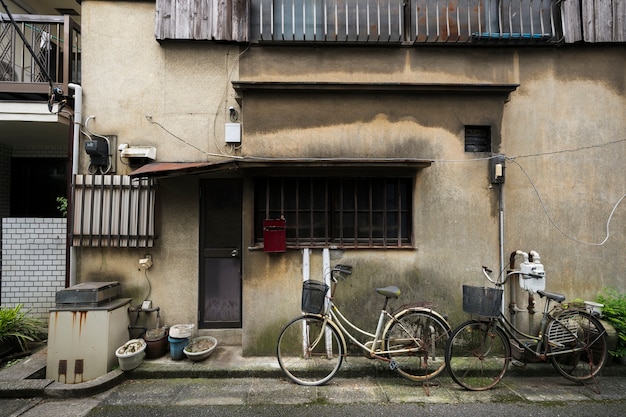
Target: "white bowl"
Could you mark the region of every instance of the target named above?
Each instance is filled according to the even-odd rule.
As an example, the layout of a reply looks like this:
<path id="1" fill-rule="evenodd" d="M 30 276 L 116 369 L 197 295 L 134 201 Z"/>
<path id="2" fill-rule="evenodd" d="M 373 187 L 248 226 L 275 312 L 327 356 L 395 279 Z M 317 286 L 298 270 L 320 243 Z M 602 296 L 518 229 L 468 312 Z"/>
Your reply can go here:
<path id="1" fill-rule="evenodd" d="M 189 338 L 194 328 L 194 324 L 179 324 L 172 326 L 169 330 L 169 336 L 173 338 Z"/>
<path id="2" fill-rule="evenodd" d="M 142 339 L 132 339 L 117 349 L 115 353 L 121 370 L 124 371 L 129 371 L 134 369 L 141 365 L 145 356 L 146 342 Z"/>
<path id="3" fill-rule="evenodd" d="M 210 336 L 199 336 L 201 337 L 194 338 L 183 350 L 188 359 L 195 361 L 200 361 L 204 360 L 210 356 L 213 352 L 217 346 L 217 341 L 214 337 Z M 189 351 L 194 348 L 194 344 L 201 343 L 205 343 L 206 340 L 211 346 L 207 349 L 201 351 L 195 352 Z"/>
<path id="4" fill-rule="evenodd" d="M 600 316 L 601 318 L 602 314 L 602 309 L 604 306 L 603 304 L 591 301 L 584 301 L 586 309 L 590 314 L 594 314 Z"/>

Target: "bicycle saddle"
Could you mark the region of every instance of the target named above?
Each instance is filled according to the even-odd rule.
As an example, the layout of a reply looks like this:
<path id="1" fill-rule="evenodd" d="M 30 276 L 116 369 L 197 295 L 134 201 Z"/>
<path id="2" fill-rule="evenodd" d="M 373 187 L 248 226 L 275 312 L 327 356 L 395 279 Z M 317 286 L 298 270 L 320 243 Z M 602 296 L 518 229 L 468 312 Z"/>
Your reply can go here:
<path id="1" fill-rule="evenodd" d="M 543 291 L 537 291 L 537 292 L 541 297 L 545 297 L 551 300 L 558 301 L 556 302 L 562 303 L 566 299 L 565 295 L 554 293 L 547 292 Z"/>
<path id="2" fill-rule="evenodd" d="M 387 286 L 389 287 L 380 288 L 376 288 L 376 292 L 379 294 L 384 296 L 388 298 L 397 298 L 400 296 L 401 292 L 399 288 L 395 286 Z"/>

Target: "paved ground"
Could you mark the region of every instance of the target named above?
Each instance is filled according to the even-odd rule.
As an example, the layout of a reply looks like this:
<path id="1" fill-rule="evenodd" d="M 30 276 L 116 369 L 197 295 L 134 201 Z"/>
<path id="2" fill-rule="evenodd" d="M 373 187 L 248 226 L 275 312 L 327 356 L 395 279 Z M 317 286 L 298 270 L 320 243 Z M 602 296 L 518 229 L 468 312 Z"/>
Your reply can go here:
<path id="1" fill-rule="evenodd" d="M 408 381 L 390 371 L 384 363 L 360 358 L 349 358 L 335 378 L 325 387 L 304 387 L 291 383 L 283 377 L 275 358 L 269 357 L 243 358 L 238 347 L 219 347 L 213 355 L 204 362 L 174 361 L 167 355 L 159 359 L 146 361 L 137 369 L 126 373 L 116 370 L 96 380 L 81 384 L 68 385 L 44 379 L 41 370 L 45 365 L 45 349 L 13 366 L 0 372 L 0 416 L 34 416 L 41 417 L 65 415 L 84 416 L 97 405 L 141 404 L 194 405 L 320 404 L 355 404 L 359 403 L 392 404 L 440 404 L 516 402 L 561 403 L 600 401 L 626 401 L 626 365 L 610 364 L 595 383 L 587 386 L 578 385 L 560 377 L 549 364 L 539 364 L 523 369 L 512 368 L 496 388 L 485 392 L 471 392 L 461 389 L 445 374 L 428 385 Z"/>

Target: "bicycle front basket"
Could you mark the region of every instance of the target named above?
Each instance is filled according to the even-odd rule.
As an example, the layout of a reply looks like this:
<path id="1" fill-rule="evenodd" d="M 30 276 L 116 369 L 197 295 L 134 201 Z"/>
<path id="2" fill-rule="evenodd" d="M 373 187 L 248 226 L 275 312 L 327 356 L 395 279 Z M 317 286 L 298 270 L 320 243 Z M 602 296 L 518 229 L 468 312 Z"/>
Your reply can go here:
<path id="1" fill-rule="evenodd" d="M 482 287 L 478 287 L 463 285 L 463 311 L 467 313 L 479 315 L 485 317 L 497 317 L 500 313 L 503 294 L 503 290 L 494 288 Z"/>
<path id="2" fill-rule="evenodd" d="M 326 293 L 328 292 L 329 286 L 322 282 L 311 280 L 303 281 L 302 300 L 302 311 L 306 313 L 318 314 L 321 313 L 324 307 Z"/>

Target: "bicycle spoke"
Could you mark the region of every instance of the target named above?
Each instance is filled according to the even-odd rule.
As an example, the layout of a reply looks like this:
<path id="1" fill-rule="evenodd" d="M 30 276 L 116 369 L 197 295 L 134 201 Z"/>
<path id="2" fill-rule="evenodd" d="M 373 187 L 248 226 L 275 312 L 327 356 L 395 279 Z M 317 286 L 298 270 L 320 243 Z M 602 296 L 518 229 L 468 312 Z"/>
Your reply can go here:
<path id="1" fill-rule="evenodd" d="M 387 328 L 383 337 L 385 341 L 385 350 L 392 363 L 392 369 L 404 377 L 414 381 L 423 381 L 437 376 L 445 367 L 445 346 L 449 333 L 449 326 L 434 315 L 425 311 L 409 309 L 395 317 Z"/>
<path id="2" fill-rule="evenodd" d="M 600 372 L 606 362 L 608 354 L 606 332 L 599 321 L 584 311 L 574 310 L 564 310 L 550 321 L 547 326 L 546 335 L 551 351 L 551 361 L 556 370 L 568 379 L 579 382 L 591 379 Z"/>
<path id="3" fill-rule="evenodd" d="M 446 349 L 446 365 L 453 380 L 463 387 L 470 390 L 484 390 L 492 388 L 500 381 L 506 371 L 510 358 L 510 349 L 507 338 L 502 331 L 489 322 L 470 321 L 461 325 L 453 332 Z"/>
<path id="4" fill-rule="evenodd" d="M 302 385 L 320 385 L 331 379 L 338 370 L 341 365 L 343 357 L 343 348 L 340 337 L 336 329 L 320 318 L 303 316 L 295 319 L 285 326 L 278 339 L 277 356 L 280 367 L 291 380 Z M 328 333 L 330 337 L 326 337 Z"/>

